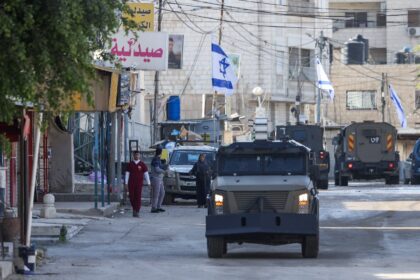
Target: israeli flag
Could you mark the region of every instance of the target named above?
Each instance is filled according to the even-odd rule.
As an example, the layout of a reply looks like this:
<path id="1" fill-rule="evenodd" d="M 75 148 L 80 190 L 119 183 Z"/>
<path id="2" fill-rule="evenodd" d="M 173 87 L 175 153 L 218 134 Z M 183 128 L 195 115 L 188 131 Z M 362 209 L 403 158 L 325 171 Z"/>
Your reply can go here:
<path id="1" fill-rule="evenodd" d="M 212 85 L 214 90 L 220 92 L 224 92 L 228 96 L 233 94 L 237 79 L 234 69 L 234 67 L 230 61 L 230 59 L 219 45 L 213 42 L 211 46 L 212 54 Z"/>
<path id="2" fill-rule="evenodd" d="M 389 86 L 390 98 L 392 101 L 395 107 L 398 117 L 400 121 L 401 127 L 403 128 L 407 127 L 407 122 L 403 107 L 401 101 L 393 88 L 391 84 Z"/>
<path id="3" fill-rule="evenodd" d="M 324 90 L 329 92 L 329 96 L 332 101 L 334 98 L 334 89 L 326 74 L 320 61 L 317 57 L 316 59 L 316 63 L 317 79 L 317 86 L 320 90 Z"/>

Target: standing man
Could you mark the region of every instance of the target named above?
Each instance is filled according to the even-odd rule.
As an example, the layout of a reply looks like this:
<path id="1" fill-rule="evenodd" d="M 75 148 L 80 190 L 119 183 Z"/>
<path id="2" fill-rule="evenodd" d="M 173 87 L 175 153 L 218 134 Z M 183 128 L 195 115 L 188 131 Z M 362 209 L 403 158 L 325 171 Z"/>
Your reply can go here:
<path id="1" fill-rule="evenodd" d="M 206 154 L 202 153 L 201 155 L 200 153 L 199 159 L 194 165 L 191 171 L 189 172 L 196 176 L 197 203 L 198 208 L 203 208 L 206 204 L 206 197 L 209 192 L 210 186 L 211 173 L 211 169 L 205 158 L 206 158 Z"/>
<path id="2" fill-rule="evenodd" d="M 151 182 L 152 190 L 152 206 L 151 213 L 165 212 L 165 210 L 161 208 L 162 204 L 165 194 L 163 179 L 164 174 L 167 167 L 162 163 L 161 159 L 162 149 L 157 147 L 155 154 L 155 156 L 152 160 L 151 166 L 152 170 L 152 178 Z"/>
<path id="3" fill-rule="evenodd" d="M 143 180 L 146 179 L 146 181 L 150 186 L 150 178 L 148 173 L 148 169 L 145 163 L 140 160 L 140 151 L 133 151 L 133 160 L 129 164 L 126 171 L 125 176 L 125 181 L 126 187 L 128 183 L 129 196 L 131 205 L 133 209 L 133 217 L 139 217 L 139 213 L 141 206 L 141 199 L 143 183 Z"/>

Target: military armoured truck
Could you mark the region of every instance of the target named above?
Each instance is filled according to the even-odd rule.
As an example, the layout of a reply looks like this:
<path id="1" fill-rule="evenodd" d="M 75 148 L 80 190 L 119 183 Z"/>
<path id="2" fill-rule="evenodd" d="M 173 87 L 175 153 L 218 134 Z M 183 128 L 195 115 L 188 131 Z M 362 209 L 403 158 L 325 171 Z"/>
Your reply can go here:
<path id="1" fill-rule="evenodd" d="M 251 142 L 234 143 L 228 146 L 219 148 L 216 157 L 217 173 L 212 185 L 208 206 L 208 215 L 206 219 L 206 231 L 208 255 L 211 258 L 219 258 L 227 254 L 227 243 L 254 243 L 272 245 L 277 245 L 295 243 L 301 243 L 303 257 L 314 258 L 318 256 L 319 242 L 319 206 L 317 192 L 312 183 L 309 176 L 309 149 L 292 139 L 285 139 L 276 141 L 258 140 Z"/>
<path id="2" fill-rule="evenodd" d="M 307 147 L 311 149 L 312 154 L 310 164 L 314 165 L 315 171 L 312 178 L 315 186 L 320 189 L 328 189 L 328 176 L 330 169 L 330 157 L 329 152 L 324 149 L 323 140 L 323 130 L 320 126 L 314 125 L 288 125 L 284 126 L 276 126 L 276 138 L 278 139 L 283 138 L 287 136 L 302 144 Z"/>
<path id="3" fill-rule="evenodd" d="M 399 153 L 395 150 L 396 144 L 397 132 L 394 126 L 388 123 L 382 122 L 365 121 L 361 123 L 353 123 L 345 128 L 332 140 L 335 147 L 335 166 L 334 170 L 335 180 L 335 185 L 342 186 L 347 186 L 349 179 L 377 179 L 384 178 L 387 184 L 399 184 Z"/>

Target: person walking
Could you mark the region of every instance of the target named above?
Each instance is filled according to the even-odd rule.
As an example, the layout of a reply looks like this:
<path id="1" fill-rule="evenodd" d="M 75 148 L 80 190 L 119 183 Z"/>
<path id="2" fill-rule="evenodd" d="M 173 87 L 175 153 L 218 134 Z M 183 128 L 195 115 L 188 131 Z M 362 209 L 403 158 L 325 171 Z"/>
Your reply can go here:
<path id="1" fill-rule="evenodd" d="M 198 208 L 203 208 L 206 204 L 206 197 L 209 192 L 210 186 L 210 180 L 211 170 L 210 166 L 206 160 L 206 154 L 202 153 L 190 172 L 191 174 L 195 175 L 196 179 L 197 204 Z"/>
<path id="2" fill-rule="evenodd" d="M 151 175 L 152 205 L 151 213 L 165 212 L 165 210 L 161 208 L 163 200 L 165 195 L 165 191 L 163 181 L 163 177 L 167 166 L 163 164 L 161 159 L 162 149 L 158 147 L 155 152 L 155 156 L 152 160 L 151 165 Z"/>
<path id="3" fill-rule="evenodd" d="M 141 206 L 141 198 L 144 178 L 150 186 L 150 179 L 147 166 L 144 162 L 140 160 L 140 151 L 133 151 L 133 159 L 128 165 L 125 175 L 125 180 L 126 188 L 128 184 L 130 202 L 133 209 L 133 217 L 139 217 L 139 213 Z"/>

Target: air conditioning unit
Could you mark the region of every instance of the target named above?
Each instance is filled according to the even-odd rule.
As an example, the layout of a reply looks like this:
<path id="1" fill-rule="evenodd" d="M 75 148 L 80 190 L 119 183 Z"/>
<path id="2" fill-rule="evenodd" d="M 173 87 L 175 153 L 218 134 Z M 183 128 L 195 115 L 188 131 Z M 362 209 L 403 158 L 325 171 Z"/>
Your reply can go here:
<path id="1" fill-rule="evenodd" d="M 407 30 L 407 34 L 411 37 L 420 37 L 420 27 L 408 27 Z"/>

